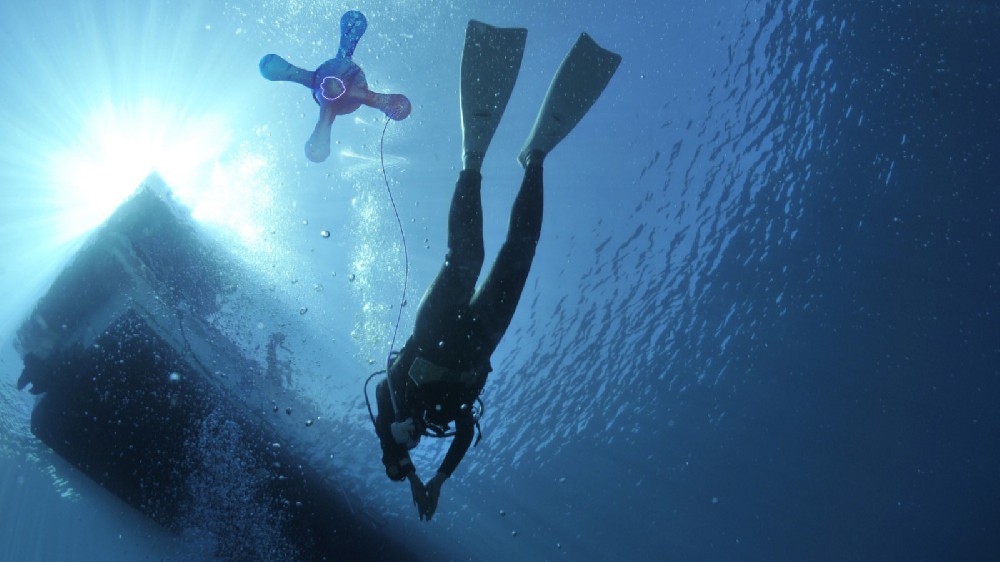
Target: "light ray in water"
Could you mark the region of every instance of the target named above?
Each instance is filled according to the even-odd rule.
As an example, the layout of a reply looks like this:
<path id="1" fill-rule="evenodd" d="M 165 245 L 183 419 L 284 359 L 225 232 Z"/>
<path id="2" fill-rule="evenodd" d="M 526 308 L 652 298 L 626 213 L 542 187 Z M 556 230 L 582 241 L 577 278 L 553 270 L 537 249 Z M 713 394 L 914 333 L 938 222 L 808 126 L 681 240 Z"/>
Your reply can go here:
<path id="1" fill-rule="evenodd" d="M 407 163 L 407 159 L 402 156 L 386 154 L 380 159 L 379 153 L 371 154 L 363 154 L 349 148 L 340 151 L 340 156 L 345 160 L 349 160 L 359 164 L 375 166 L 381 165 L 383 159 L 386 167 L 398 166 Z"/>
<path id="2" fill-rule="evenodd" d="M 254 134 L 259 117 L 251 113 L 262 85 L 253 63 L 259 56 L 253 45 L 244 45 L 237 33 L 219 31 L 201 3 L 135 2 L 123 0 L 109 0 L 40 6 L 6 2 L 0 8 L 0 29 L 12 55 L 0 59 L 0 74 L 9 78 L 0 96 L 6 117 L 0 136 L 0 237 L 6 241 L 0 251 L 0 289 L 6 314 L 0 322 L 0 337 L 5 336 L 92 229 L 101 223 L 150 173 L 158 173 L 196 217 L 247 233 L 256 231 L 257 209 L 248 208 L 246 170 L 253 169 L 264 179 L 273 159 L 264 134 Z M 45 28 L 44 41 L 37 34 Z"/>

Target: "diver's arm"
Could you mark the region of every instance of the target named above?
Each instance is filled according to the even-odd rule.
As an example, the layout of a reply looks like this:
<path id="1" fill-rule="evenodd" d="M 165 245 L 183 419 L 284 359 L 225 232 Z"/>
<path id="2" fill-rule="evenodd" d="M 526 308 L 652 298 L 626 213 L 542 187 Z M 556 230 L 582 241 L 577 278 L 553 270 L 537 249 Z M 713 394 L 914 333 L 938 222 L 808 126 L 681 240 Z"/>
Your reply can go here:
<path id="1" fill-rule="evenodd" d="M 391 426 L 394 420 L 393 408 L 389 394 L 388 384 L 383 380 L 376 387 L 377 414 L 375 426 L 382 450 L 382 461 L 385 466 L 387 476 L 393 481 L 401 481 L 415 470 L 406 447 L 396 442 L 392 435 Z"/>
<path id="2" fill-rule="evenodd" d="M 466 453 L 472 441 L 474 434 L 475 420 L 470 410 L 466 410 L 465 414 L 456 420 L 456 434 L 441 466 L 438 471 L 425 485 L 426 498 L 422 513 L 429 521 L 436 511 L 442 485 L 451 475 Z"/>
<path id="3" fill-rule="evenodd" d="M 455 420 L 456 426 L 456 433 L 447 453 L 438 470 L 445 478 L 450 477 L 464 457 L 472 442 L 474 436 L 475 420 L 470 409 L 466 409 L 463 415 Z"/>
<path id="4" fill-rule="evenodd" d="M 418 515 L 421 520 L 425 519 L 430 520 L 437 503 L 432 507 L 430 504 L 430 499 L 427 493 L 427 489 L 418 476 L 415 471 L 408 473 L 406 477 L 410 483 L 412 499 L 418 510 Z"/>
<path id="5" fill-rule="evenodd" d="M 426 517 L 429 521 L 436 511 L 440 495 L 441 487 L 448 477 L 448 476 L 441 472 L 437 472 L 435 476 L 430 479 L 424 488 L 425 492 L 424 502 L 421 513 L 421 518 Z"/>

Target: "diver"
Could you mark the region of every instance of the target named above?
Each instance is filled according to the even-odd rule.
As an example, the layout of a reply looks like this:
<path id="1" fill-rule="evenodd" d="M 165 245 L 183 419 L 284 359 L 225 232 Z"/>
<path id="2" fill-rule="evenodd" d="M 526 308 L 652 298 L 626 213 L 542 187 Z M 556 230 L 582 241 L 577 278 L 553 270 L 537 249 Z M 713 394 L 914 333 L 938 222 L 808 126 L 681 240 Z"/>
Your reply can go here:
<path id="1" fill-rule="evenodd" d="M 521 65 L 527 30 L 522 28 L 496 28 L 474 20 L 468 24 L 461 66 L 461 111 L 463 135 L 463 165 L 452 198 L 448 220 L 448 251 L 440 271 L 424 295 L 417 312 L 413 333 L 399 352 L 390 357 L 387 377 L 376 386 L 377 412 L 375 424 L 387 476 L 394 481 L 408 480 L 421 520 L 430 520 L 437 508 L 442 484 L 453 474 L 472 443 L 477 423 L 477 400 L 492 369 L 490 359 L 512 319 L 528 275 L 540 236 L 543 210 L 543 159 L 588 112 L 616 71 L 622 57 L 598 46 L 586 33 L 581 35 L 562 63 L 550 85 L 533 128 L 518 158 L 524 169 L 524 177 L 512 209 L 507 237 L 490 272 L 477 290 L 476 285 L 484 260 L 483 223 L 480 171 L 483 159 L 507 104 Z M 422 435 L 454 437 L 435 475 L 424 485 L 407 451 L 416 446 Z"/>

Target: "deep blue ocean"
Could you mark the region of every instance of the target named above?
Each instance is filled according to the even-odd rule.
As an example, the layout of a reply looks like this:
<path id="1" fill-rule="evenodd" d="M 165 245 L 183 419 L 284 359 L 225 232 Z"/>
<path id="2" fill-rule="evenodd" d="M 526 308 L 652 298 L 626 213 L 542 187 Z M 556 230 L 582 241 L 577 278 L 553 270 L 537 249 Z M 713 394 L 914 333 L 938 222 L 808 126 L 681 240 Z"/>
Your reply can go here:
<path id="1" fill-rule="evenodd" d="M 878 2 L 579 0 L 471 2 L 252 0 L 238 2 L 46 0 L 0 4 L 0 345 L 0 560 L 105 561 L 213 559 L 212 540 L 194 529 L 171 533 L 108 493 L 37 440 L 28 425 L 35 398 L 14 386 L 24 365 L 13 343 L 19 326 L 93 232 L 150 173 L 157 173 L 203 229 L 204 239 L 229 250 L 269 293 L 267 304 L 233 309 L 212 322 L 288 333 L 278 352 L 288 371 L 288 391 L 307 397 L 344 430 L 314 438 L 358 516 L 420 560 L 1000 560 L 1000 39 L 1000 2 L 975 0 Z M 581 30 L 624 58 L 616 75 L 588 116 L 546 160 L 543 237 L 518 312 L 496 354 L 484 397 L 483 437 L 445 487 L 433 522 L 419 522 L 405 485 L 387 481 L 362 396 L 363 379 L 383 361 L 393 333 L 407 264 L 408 302 L 417 302 L 444 259 L 448 203 L 460 165 L 459 66 L 467 20 L 530 30 L 520 78 L 483 167 L 487 265 L 500 246 L 522 169 L 515 160 L 554 71 Z M 370 24 L 354 55 L 374 91 L 405 93 L 414 103 L 411 117 L 387 126 L 383 114 L 366 107 L 333 122 L 333 155 L 321 165 L 306 161 L 302 148 L 316 120 L 316 106 L 304 88 L 262 80 L 256 62 L 270 51 L 311 70 L 336 53 L 340 15 L 351 8 L 364 11 Z M 410 333 L 415 306 L 405 306 L 396 343 Z M 430 475 L 441 446 L 413 457 Z M 404 246 L 386 188 L 391 187 L 406 238 Z M 270 537 L 234 527 L 249 543 Z M 248 506 L 248 520 L 269 520 Z"/>

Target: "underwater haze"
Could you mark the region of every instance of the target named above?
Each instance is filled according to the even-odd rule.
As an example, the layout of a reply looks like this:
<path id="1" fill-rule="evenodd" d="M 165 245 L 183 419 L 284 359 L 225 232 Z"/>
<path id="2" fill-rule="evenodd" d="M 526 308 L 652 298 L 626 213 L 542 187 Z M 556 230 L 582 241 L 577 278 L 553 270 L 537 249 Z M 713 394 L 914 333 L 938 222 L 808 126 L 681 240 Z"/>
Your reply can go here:
<path id="1" fill-rule="evenodd" d="M 0 3 L 0 116 L 0 560 L 79 561 L 188 560 L 209 556 L 199 533 L 169 533 L 88 479 L 31 435 L 30 416 L 35 398 L 15 386 L 23 364 L 13 345 L 16 330 L 85 240 L 151 173 L 159 176 L 211 239 L 238 255 L 285 308 L 241 311 L 261 326 L 281 326 L 291 317 L 309 324 L 288 341 L 294 388 L 356 432 L 329 435 L 329 455 L 359 460 L 336 476 L 365 504 L 356 511 L 421 560 L 989 560 L 1000 559 L 1000 132 L 1000 3 L 980 0 L 869 2 L 739 0 L 361 1 L 355 4 L 314 0 L 182 1 L 43 0 Z M 582 30 L 624 61 L 589 115 L 545 161 L 545 223 L 531 275 L 484 392 L 483 436 L 445 487 L 433 522 L 419 522 L 406 485 L 387 481 L 362 395 L 364 380 L 386 357 L 401 301 L 417 302 L 446 255 L 446 216 L 460 161 L 459 70 L 466 23 L 471 19 L 530 30 L 519 80 L 482 169 L 487 264 L 500 246 L 522 171 L 515 159 L 558 64 Z M 257 61 L 268 52 L 311 70 L 337 53 L 340 15 L 354 8 L 366 13 L 369 26 L 354 55 L 373 90 L 406 94 L 413 114 L 396 123 L 368 106 L 334 121 L 332 155 L 321 165 L 308 161 L 302 151 L 318 112 L 304 87 L 261 79 Z M 412 329 L 415 306 L 404 306 L 397 344 Z M 417 467 L 430 467 L 442 448 L 415 455 Z M 405 245 L 386 188 L 388 183 L 402 222 Z"/>

